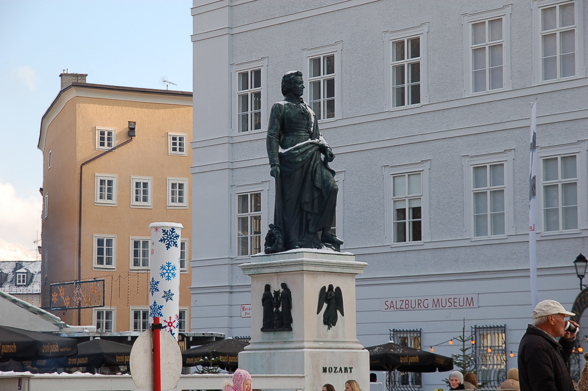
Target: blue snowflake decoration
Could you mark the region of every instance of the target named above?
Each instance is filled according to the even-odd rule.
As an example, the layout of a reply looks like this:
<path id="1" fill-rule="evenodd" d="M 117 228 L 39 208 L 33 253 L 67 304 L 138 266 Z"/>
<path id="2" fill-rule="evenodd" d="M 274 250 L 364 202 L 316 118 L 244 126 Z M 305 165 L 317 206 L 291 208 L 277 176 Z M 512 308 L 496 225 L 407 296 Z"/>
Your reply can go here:
<path id="1" fill-rule="evenodd" d="M 162 317 L 163 315 L 162 311 L 161 311 L 164 306 L 165 305 L 158 305 L 156 301 L 154 300 L 152 306 L 151 304 L 149 308 L 150 312 L 150 316 L 151 318 L 156 317 Z"/>
<path id="2" fill-rule="evenodd" d="M 167 251 L 168 250 L 173 246 L 174 247 L 178 247 L 178 240 L 180 236 L 177 232 L 176 234 L 175 228 L 172 228 L 168 230 L 166 229 L 162 229 L 162 236 L 159 240 L 160 243 L 164 243 Z"/>
<path id="3" fill-rule="evenodd" d="M 165 291 L 164 289 L 164 295 L 163 293 L 162 298 L 164 298 L 166 302 L 171 301 L 173 301 L 174 292 L 173 294 L 170 288 L 169 290 Z"/>
<path id="4" fill-rule="evenodd" d="M 176 271 L 177 269 L 175 265 L 174 265 L 169 261 L 164 264 L 160 266 L 160 276 L 166 280 L 167 281 L 169 281 L 176 277 Z"/>
<path id="5" fill-rule="evenodd" d="M 150 294 L 153 296 L 155 293 L 160 291 L 159 289 L 159 285 L 160 281 L 157 281 L 152 277 L 150 284 Z"/>

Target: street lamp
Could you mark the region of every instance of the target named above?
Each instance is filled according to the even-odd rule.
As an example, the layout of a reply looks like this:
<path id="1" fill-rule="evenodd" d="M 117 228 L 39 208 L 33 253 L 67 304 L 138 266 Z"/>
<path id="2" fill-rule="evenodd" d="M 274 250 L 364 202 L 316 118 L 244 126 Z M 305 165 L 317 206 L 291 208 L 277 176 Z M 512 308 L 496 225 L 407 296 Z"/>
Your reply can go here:
<path id="1" fill-rule="evenodd" d="M 577 275 L 580 280 L 580 288 L 582 291 L 585 287 L 582 283 L 583 278 L 585 277 L 588 265 L 588 261 L 584 255 L 583 254 L 579 254 L 575 260 L 573 261 L 576 272 Z"/>

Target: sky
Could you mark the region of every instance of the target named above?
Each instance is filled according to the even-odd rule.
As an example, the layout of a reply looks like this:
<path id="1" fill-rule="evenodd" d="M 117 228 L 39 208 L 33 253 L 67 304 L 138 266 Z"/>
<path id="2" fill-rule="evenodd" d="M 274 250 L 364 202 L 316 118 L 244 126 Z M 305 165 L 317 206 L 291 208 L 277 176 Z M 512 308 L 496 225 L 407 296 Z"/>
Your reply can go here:
<path id="1" fill-rule="evenodd" d="M 191 0 L 0 0 L 0 260 L 30 260 L 41 259 L 35 248 L 40 245 L 41 229 L 42 197 L 39 190 L 43 185 L 42 153 L 37 147 L 42 116 L 59 93 L 60 85 L 59 75 L 64 72 L 87 74 L 87 83 L 144 88 L 165 89 L 164 78 L 177 85 L 169 85 L 169 90 L 192 91 L 192 34 Z"/>

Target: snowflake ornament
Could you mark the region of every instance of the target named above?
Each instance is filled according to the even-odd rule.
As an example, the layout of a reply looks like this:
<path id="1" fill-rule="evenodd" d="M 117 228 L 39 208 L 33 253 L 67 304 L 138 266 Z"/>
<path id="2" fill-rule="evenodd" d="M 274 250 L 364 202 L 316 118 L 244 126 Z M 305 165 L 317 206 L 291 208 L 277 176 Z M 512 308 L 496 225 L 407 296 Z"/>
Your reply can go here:
<path id="1" fill-rule="evenodd" d="M 170 229 L 162 229 L 162 236 L 159 240 L 160 243 L 164 243 L 166 250 L 169 250 L 172 246 L 174 247 L 178 247 L 178 240 L 180 236 L 176 231 L 174 227 Z"/>
<path id="2" fill-rule="evenodd" d="M 177 327 L 176 322 L 177 322 L 176 319 L 172 319 L 171 315 L 170 317 L 169 315 L 169 319 L 163 319 L 163 323 L 165 324 L 165 328 L 169 329 L 173 329 Z"/>
<path id="3" fill-rule="evenodd" d="M 164 292 L 162 296 L 162 298 L 164 298 L 166 302 L 171 301 L 173 301 L 174 292 L 173 294 L 170 288 L 169 290 L 165 291 L 164 289 Z"/>
<path id="4" fill-rule="evenodd" d="M 151 318 L 156 317 L 162 317 L 163 315 L 162 310 L 164 306 L 162 305 L 158 305 L 156 301 L 154 300 L 152 305 L 150 305 L 149 309 Z"/>
<path id="5" fill-rule="evenodd" d="M 160 281 L 157 281 L 152 277 L 150 284 L 150 293 L 152 297 L 155 293 L 160 291 L 159 289 L 159 285 Z"/>
<path id="6" fill-rule="evenodd" d="M 169 261 L 164 264 L 160 266 L 160 276 L 166 280 L 167 281 L 169 281 L 176 277 L 176 271 L 177 269 L 175 265 L 174 265 Z"/>

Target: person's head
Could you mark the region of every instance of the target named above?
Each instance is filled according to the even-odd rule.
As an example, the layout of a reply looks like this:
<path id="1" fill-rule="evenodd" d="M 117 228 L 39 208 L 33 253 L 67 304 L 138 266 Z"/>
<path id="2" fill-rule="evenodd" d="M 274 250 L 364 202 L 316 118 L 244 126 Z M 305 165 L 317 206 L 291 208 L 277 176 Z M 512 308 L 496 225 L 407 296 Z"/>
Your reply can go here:
<path id="1" fill-rule="evenodd" d="M 564 335 L 565 331 L 565 317 L 574 316 L 575 314 L 566 310 L 560 303 L 554 300 L 544 300 L 537 304 L 533 311 L 533 324 L 537 327 L 543 330 L 554 337 L 560 337 Z"/>
<path id="2" fill-rule="evenodd" d="M 478 383 L 477 376 L 475 373 L 471 372 L 466 372 L 463 377 L 464 381 L 464 382 L 468 382 L 471 384 L 475 386 L 477 386 Z"/>
<path id="3" fill-rule="evenodd" d="M 283 75 L 281 85 L 281 90 L 283 95 L 285 96 L 289 94 L 292 94 L 299 97 L 303 94 L 304 86 L 302 76 L 302 71 L 290 71 Z"/>
<path id="4" fill-rule="evenodd" d="M 361 391 L 361 389 L 358 382 L 355 380 L 351 379 L 345 382 L 345 391 Z"/>
<path id="5" fill-rule="evenodd" d="M 514 380 L 519 381 L 519 373 L 517 368 L 512 368 L 508 370 L 507 375 L 507 379 L 511 379 Z"/>
<path id="6" fill-rule="evenodd" d="M 456 388 L 461 384 L 463 384 L 464 379 L 462 373 L 458 371 L 454 371 L 450 373 L 449 377 L 449 381 L 451 388 Z"/>
<path id="7" fill-rule="evenodd" d="M 252 389 L 251 375 L 245 370 L 241 369 L 237 369 L 233 375 L 233 386 L 236 391 L 251 391 Z"/>
<path id="8" fill-rule="evenodd" d="M 335 389 L 333 385 L 329 384 L 324 384 L 322 387 L 322 391 L 335 391 Z"/>

